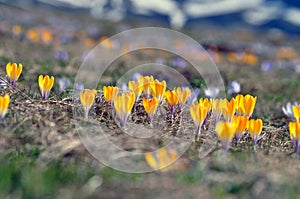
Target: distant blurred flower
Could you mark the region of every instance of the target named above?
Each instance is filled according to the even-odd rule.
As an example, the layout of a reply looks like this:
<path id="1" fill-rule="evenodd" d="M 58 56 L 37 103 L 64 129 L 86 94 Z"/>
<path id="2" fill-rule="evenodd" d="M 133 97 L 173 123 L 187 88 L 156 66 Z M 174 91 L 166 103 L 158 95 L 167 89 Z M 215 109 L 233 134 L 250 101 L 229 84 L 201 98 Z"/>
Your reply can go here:
<path id="1" fill-rule="evenodd" d="M 57 50 L 59 51 L 55 51 L 53 55 L 54 59 L 57 59 L 55 60 L 66 62 L 68 60 L 69 54 L 68 56 L 68 51 L 64 50 Z"/>
<path id="2" fill-rule="evenodd" d="M 272 61 L 266 60 L 262 62 L 261 66 L 261 70 L 265 72 L 269 72 L 268 71 L 272 70 L 273 67 L 273 63 L 271 62 Z"/>
<path id="3" fill-rule="evenodd" d="M 145 153 L 145 160 L 148 165 L 153 169 L 157 170 L 166 171 L 172 170 L 172 166 L 168 166 L 178 158 L 176 151 L 174 151 L 166 152 L 168 151 L 164 148 L 160 148 L 156 153 L 150 152 Z"/>
<path id="4" fill-rule="evenodd" d="M 241 90 L 241 86 L 237 81 L 233 81 L 229 83 L 228 91 L 227 91 L 229 95 L 235 94 L 240 92 Z"/>
<path id="5" fill-rule="evenodd" d="M 300 64 L 296 64 L 294 67 L 295 72 L 298 74 L 300 74 Z"/>
<path id="6" fill-rule="evenodd" d="M 171 61 L 171 64 L 173 67 L 180 68 L 182 69 L 187 67 L 188 66 L 187 62 L 183 59 L 179 57 L 175 57 L 177 58 L 173 58 Z"/>
<path id="7" fill-rule="evenodd" d="M 10 101 L 10 96 L 7 94 L 3 95 L 5 96 L 0 96 L 0 122 L 3 119 L 7 112 Z"/>
<path id="8" fill-rule="evenodd" d="M 85 113 L 85 118 L 88 119 L 88 114 L 89 110 L 91 107 L 94 101 L 95 97 L 97 93 L 97 92 L 98 91 L 94 90 L 85 89 L 84 91 L 80 93 L 80 99 L 81 103 L 83 106 Z"/>
<path id="9" fill-rule="evenodd" d="M 131 77 L 133 81 L 136 81 L 136 83 L 139 79 L 141 75 L 140 73 L 133 73 Z"/>
<path id="10" fill-rule="evenodd" d="M 10 61 L 6 66 L 6 70 L 8 78 L 8 82 L 13 86 L 17 85 L 16 84 L 16 80 L 17 81 L 19 77 L 22 72 L 22 64 L 19 64 L 18 67 L 16 63 L 11 64 Z"/>
<path id="11" fill-rule="evenodd" d="M 120 91 L 125 92 L 129 91 L 128 90 L 128 88 L 127 84 L 123 83 L 119 84 L 121 85 L 118 85 Z"/>
<path id="12" fill-rule="evenodd" d="M 290 117 L 291 119 L 295 119 L 294 116 L 293 110 L 292 108 L 292 104 L 289 102 L 285 105 L 287 106 L 282 106 L 282 110 L 286 116 Z M 294 102 L 293 106 L 294 105 L 295 106 L 300 106 L 296 103 L 298 102 Z"/>
<path id="13" fill-rule="evenodd" d="M 197 101 L 199 93 L 200 93 L 200 89 L 198 88 L 197 88 L 192 92 L 191 93 L 187 101 L 188 104 L 191 104 L 195 102 L 196 101 Z"/>
<path id="14" fill-rule="evenodd" d="M 82 83 L 75 83 L 74 86 L 75 91 L 80 92 L 82 92 L 84 89 L 84 84 Z"/>
<path id="15" fill-rule="evenodd" d="M 71 82 L 68 78 L 64 77 L 63 78 L 59 78 L 58 81 L 59 87 L 59 91 L 60 93 L 65 92 L 65 91 L 71 84 Z"/>
<path id="16" fill-rule="evenodd" d="M 19 37 L 21 34 L 23 30 L 21 25 L 14 25 L 12 28 L 12 32 L 14 36 Z"/>
<path id="17" fill-rule="evenodd" d="M 220 91 L 219 88 L 214 87 L 211 87 L 204 89 L 204 93 L 206 97 L 213 98 L 213 99 L 217 97 Z"/>
<path id="18" fill-rule="evenodd" d="M 39 35 L 37 31 L 35 29 L 31 28 L 27 30 L 26 35 L 27 39 L 32 42 L 36 42 L 35 43 L 39 41 Z"/>
<path id="19" fill-rule="evenodd" d="M 165 65 L 166 64 L 166 60 L 162 58 L 157 58 L 155 62 L 159 64 Z"/>
<path id="20" fill-rule="evenodd" d="M 54 78 L 53 76 L 49 77 L 47 74 L 46 76 L 40 75 L 38 79 L 38 82 L 41 94 L 43 100 L 47 99 L 50 93 L 51 88 L 53 87 L 54 82 Z"/>

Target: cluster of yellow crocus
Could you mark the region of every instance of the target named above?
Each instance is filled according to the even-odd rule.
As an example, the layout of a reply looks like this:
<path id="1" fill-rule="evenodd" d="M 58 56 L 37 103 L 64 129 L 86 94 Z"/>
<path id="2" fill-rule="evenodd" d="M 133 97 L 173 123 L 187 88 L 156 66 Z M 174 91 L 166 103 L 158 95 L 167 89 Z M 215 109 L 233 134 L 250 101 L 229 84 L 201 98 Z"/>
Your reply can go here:
<path id="1" fill-rule="evenodd" d="M 289 122 L 289 130 L 291 139 L 294 141 L 295 147 L 295 152 L 298 157 L 299 148 L 300 134 L 300 106 L 292 106 L 292 109 L 294 117 L 296 121 L 293 121 Z"/>
<path id="2" fill-rule="evenodd" d="M 253 120 L 248 118 L 252 115 L 257 98 L 250 95 L 242 96 L 244 95 L 238 95 L 230 100 L 224 99 L 214 99 L 202 98 L 197 102 L 193 103 L 190 108 L 190 113 L 196 127 L 196 138 L 198 139 L 201 132 L 201 128 L 211 112 L 211 114 L 216 125 L 215 129 L 225 149 L 227 150 L 234 136 L 238 142 L 243 134 L 247 129 L 253 140 L 253 144 L 256 145 L 258 137 L 262 130 L 262 119 Z"/>
<path id="3" fill-rule="evenodd" d="M 10 101 L 10 96 L 7 94 L 3 95 L 5 96 L 0 96 L 0 122 L 3 119 L 6 114 L 8 110 L 8 108 Z"/>

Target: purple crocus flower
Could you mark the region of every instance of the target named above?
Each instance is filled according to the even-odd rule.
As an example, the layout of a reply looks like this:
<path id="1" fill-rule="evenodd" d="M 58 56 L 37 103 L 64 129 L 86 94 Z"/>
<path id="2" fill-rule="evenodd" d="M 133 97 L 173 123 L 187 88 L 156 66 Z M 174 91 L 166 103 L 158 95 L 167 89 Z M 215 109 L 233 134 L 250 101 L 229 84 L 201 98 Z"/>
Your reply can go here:
<path id="1" fill-rule="evenodd" d="M 54 59 L 56 59 L 56 60 L 65 62 L 67 61 L 69 56 L 67 51 L 65 50 L 61 50 L 54 52 Z"/>
<path id="2" fill-rule="evenodd" d="M 233 81 L 229 83 L 228 91 L 227 91 L 229 95 L 235 94 L 240 92 L 241 90 L 241 86 L 237 81 Z"/>
<path id="3" fill-rule="evenodd" d="M 75 83 L 74 85 L 74 89 L 78 92 L 82 92 L 84 89 L 84 84 L 80 83 Z"/>
<path id="4" fill-rule="evenodd" d="M 269 60 L 265 60 L 267 61 L 262 62 L 261 66 L 261 70 L 265 72 L 270 72 L 268 71 L 272 70 L 273 66 L 273 63 Z"/>
<path id="5" fill-rule="evenodd" d="M 65 91 L 71 84 L 71 82 L 68 78 L 64 77 L 60 78 L 58 80 L 59 87 L 59 90 L 61 93 Z"/>
<path id="6" fill-rule="evenodd" d="M 187 101 L 188 104 L 191 104 L 195 102 L 196 101 L 197 101 L 199 93 L 200 93 L 200 89 L 198 88 L 197 88 L 192 92 L 191 93 Z"/>

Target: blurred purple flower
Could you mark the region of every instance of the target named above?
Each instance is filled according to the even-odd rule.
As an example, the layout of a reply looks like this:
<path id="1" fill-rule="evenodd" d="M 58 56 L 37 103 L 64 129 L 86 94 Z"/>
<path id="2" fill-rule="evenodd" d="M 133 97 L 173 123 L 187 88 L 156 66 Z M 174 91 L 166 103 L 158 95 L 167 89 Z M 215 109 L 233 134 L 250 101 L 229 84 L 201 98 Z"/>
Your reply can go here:
<path id="1" fill-rule="evenodd" d="M 65 62 L 67 61 L 69 56 L 67 51 L 65 50 L 58 50 L 60 51 L 55 51 L 53 56 L 54 58 L 54 59 Z"/>
<path id="2" fill-rule="evenodd" d="M 199 92 L 200 94 L 200 90 L 201 89 L 197 88 L 196 89 L 192 91 L 187 101 L 188 104 L 191 104 L 195 102 L 198 98 Z"/>
<path id="3" fill-rule="evenodd" d="M 180 68 L 182 69 L 187 67 L 187 62 L 181 58 L 179 57 L 175 57 L 177 58 L 173 58 L 171 61 L 171 64 L 173 67 Z"/>
<path id="4" fill-rule="evenodd" d="M 74 86 L 75 91 L 80 92 L 82 92 L 84 89 L 84 84 L 80 83 L 75 83 Z"/>
<path id="5" fill-rule="evenodd" d="M 59 90 L 61 93 L 65 91 L 71 84 L 71 82 L 68 78 L 64 77 L 60 78 L 58 80 L 59 87 Z"/>
<path id="6" fill-rule="evenodd" d="M 132 77 L 132 80 L 137 82 L 138 81 L 140 76 L 141 76 L 141 74 L 136 72 L 137 73 L 133 73 L 131 79 Z"/>
<path id="7" fill-rule="evenodd" d="M 229 95 L 236 94 L 234 93 L 239 93 L 241 91 L 241 87 L 240 83 L 237 82 L 237 81 L 233 81 L 229 83 L 228 91 L 227 91 Z"/>
<path id="8" fill-rule="evenodd" d="M 206 97 L 213 98 L 213 99 L 217 97 L 220 91 L 219 88 L 214 87 L 210 87 L 206 89 L 204 89 L 204 93 Z"/>
<path id="9" fill-rule="evenodd" d="M 272 70 L 273 66 L 273 64 L 270 60 L 266 60 L 262 62 L 261 66 L 261 70 L 265 72 L 267 72 L 271 70 Z"/>

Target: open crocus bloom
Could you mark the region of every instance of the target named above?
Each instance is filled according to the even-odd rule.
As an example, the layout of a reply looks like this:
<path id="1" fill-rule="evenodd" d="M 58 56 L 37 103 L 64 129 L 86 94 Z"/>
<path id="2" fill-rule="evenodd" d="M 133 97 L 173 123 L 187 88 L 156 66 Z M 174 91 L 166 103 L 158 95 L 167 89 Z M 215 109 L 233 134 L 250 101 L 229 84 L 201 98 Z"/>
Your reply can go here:
<path id="1" fill-rule="evenodd" d="M 233 122 L 236 126 L 235 139 L 236 137 L 237 142 L 241 141 L 240 140 L 240 139 L 245 131 L 247 127 L 248 123 L 248 117 L 244 116 L 236 116 L 234 115 L 232 119 L 232 124 Z"/>
<path id="2" fill-rule="evenodd" d="M 177 105 L 179 101 L 179 99 L 176 93 L 173 91 L 168 90 L 168 91 L 165 92 L 165 96 L 167 103 L 168 103 L 171 114 L 173 115 L 175 110 L 175 105 Z"/>
<path id="3" fill-rule="evenodd" d="M 38 82 L 41 94 L 43 100 L 47 99 L 53 86 L 54 82 L 54 78 L 52 75 L 51 78 L 47 75 L 45 77 L 42 75 L 40 75 L 38 79 Z"/>
<path id="4" fill-rule="evenodd" d="M 139 80 L 143 85 L 143 89 L 144 93 L 147 97 L 150 95 L 151 84 L 152 84 L 154 80 L 153 76 L 141 76 L 140 75 Z"/>
<path id="5" fill-rule="evenodd" d="M 218 136 L 219 137 L 226 152 L 228 151 L 229 147 L 235 133 L 236 129 L 236 128 L 235 124 L 230 122 L 225 122 L 221 121 L 216 124 L 216 128 L 215 129 Z"/>
<path id="6" fill-rule="evenodd" d="M 192 104 L 190 108 L 190 113 L 195 125 L 197 129 L 196 133 L 196 137 L 198 140 L 201 133 L 201 128 L 207 116 L 208 112 L 208 108 L 206 107 L 202 104 L 198 102 Z"/>
<path id="7" fill-rule="evenodd" d="M 290 122 L 289 125 L 289 130 L 291 139 L 294 141 L 295 145 L 295 150 L 297 156 L 298 154 L 299 148 L 300 132 L 300 123 L 298 122 Z"/>
<path id="8" fill-rule="evenodd" d="M 114 86 L 103 86 L 103 89 L 104 97 L 106 101 L 107 102 L 111 103 L 111 105 L 118 94 L 118 87 Z"/>
<path id="9" fill-rule="evenodd" d="M 16 63 L 11 64 L 10 62 L 6 65 L 6 69 L 8 80 L 8 82 L 13 86 L 17 85 L 16 84 L 16 80 L 17 81 L 19 77 L 22 72 L 22 64 L 19 64 L 18 67 Z"/>
<path id="10" fill-rule="evenodd" d="M 152 124 L 154 115 L 156 113 L 158 106 L 159 102 L 157 98 L 155 97 L 152 99 L 143 98 L 143 101 L 142 101 L 144 108 L 148 115 L 150 119 L 150 124 Z"/>
<path id="11" fill-rule="evenodd" d="M 188 88 L 183 89 L 180 87 L 175 88 L 174 90 L 177 94 L 179 100 L 179 104 L 181 105 L 185 104 L 189 97 L 191 93 L 191 90 Z"/>
<path id="12" fill-rule="evenodd" d="M 178 157 L 176 151 L 172 150 L 169 153 L 165 148 L 161 148 L 156 152 L 149 152 L 145 153 L 145 158 L 146 162 L 149 166 L 150 167 L 155 170 L 168 171 L 173 168 L 169 167 L 169 165 L 175 161 Z"/>
<path id="13" fill-rule="evenodd" d="M 0 96 L 0 122 L 3 119 L 7 112 L 10 101 L 10 96 L 7 94 L 3 95 L 5 96 Z"/>
<path id="14" fill-rule="evenodd" d="M 293 115 L 297 122 L 299 122 L 300 116 L 300 106 L 292 106 Z"/>
<path id="15" fill-rule="evenodd" d="M 212 113 L 214 120 L 215 124 L 219 121 L 222 113 L 222 106 L 223 100 L 221 99 L 214 99 L 212 102 Z"/>
<path id="16" fill-rule="evenodd" d="M 152 96 L 158 99 L 159 103 L 160 102 L 163 100 L 166 89 L 166 82 L 164 80 L 160 82 L 161 81 L 155 80 L 150 84 L 150 88 L 151 94 Z"/>
<path id="17" fill-rule="evenodd" d="M 248 94 L 245 96 L 238 94 L 235 98 L 237 105 L 238 116 L 239 115 L 241 115 L 249 117 L 252 115 L 257 99 L 257 97 L 254 97 Z"/>
<path id="18" fill-rule="evenodd" d="M 226 121 L 231 122 L 233 116 L 236 110 L 236 108 L 235 99 L 233 98 L 229 101 L 226 99 L 223 100 L 221 104 L 222 110 L 222 114 L 224 118 Z"/>
<path id="19" fill-rule="evenodd" d="M 129 91 L 134 92 L 136 96 L 136 99 L 137 101 L 143 91 L 143 83 L 140 81 L 129 81 L 128 83 L 128 87 Z"/>
<path id="20" fill-rule="evenodd" d="M 122 93 L 122 94 L 117 96 L 114 101 L 114 107 L 118 118 L 122 127 L 125 127 L 126 125 L 127 119 L 130 114 L 134 104 L 135 100 L 135 95 L 133 92 L 130 92 L 126 93 Z"/>
<path id="21" fill-rule="evenodd" d="M 252 137 L 254 147 L 256 145 L 258 138 L 258 137 L 262 130 L 262 124 L 263 124 L 261 119 L 255 119 L 257 120 L 252 119 L 248 121 L 248 131 L 251 137 Z"/>
<path id="22" fill-rule="evenodd" d="M 97 93 L 97 92 L 98 91 L 94 90 L 85 89 L 84 91 L 80 93 L 80 99 L 81 103 L 83 106 L 85 112 L 85 116 L 86 120 L 88 118 L 88 114 L 89 110 L 91 107 L 94 101 L 95 97 Z"/>

